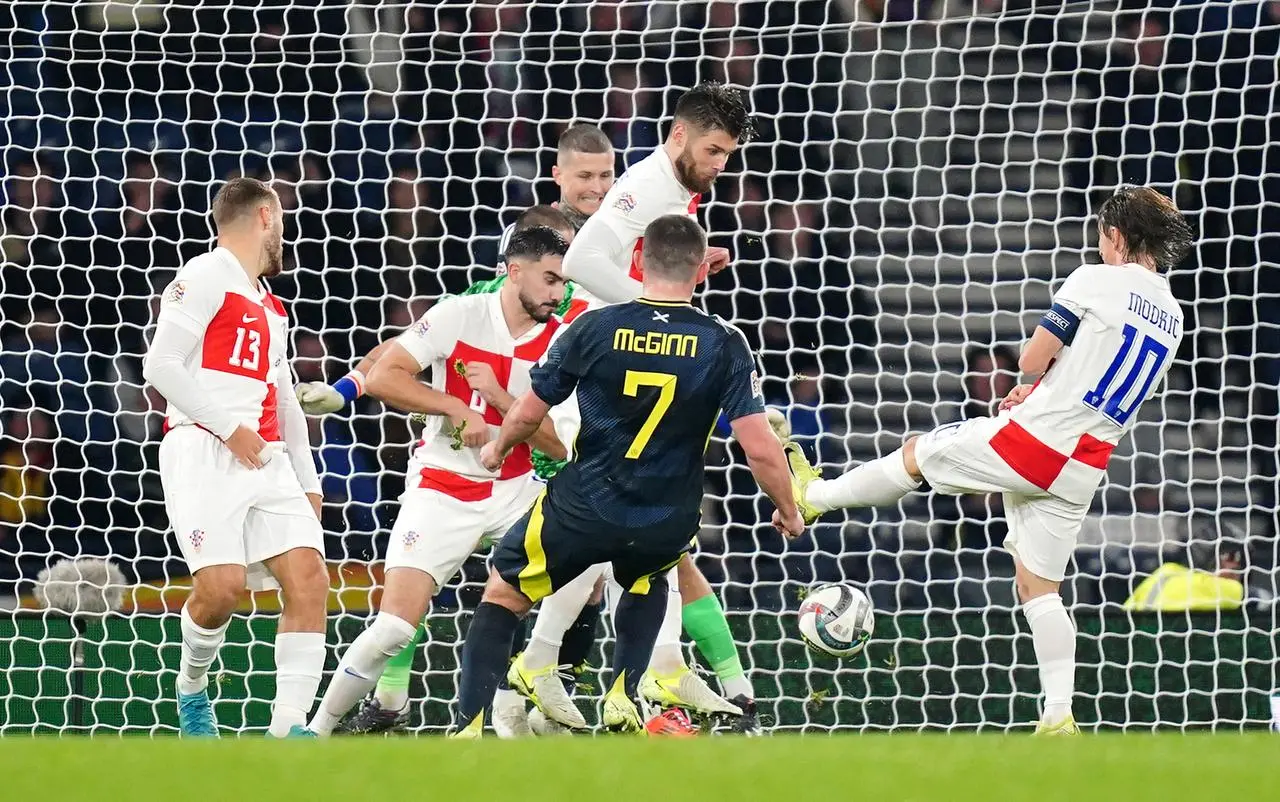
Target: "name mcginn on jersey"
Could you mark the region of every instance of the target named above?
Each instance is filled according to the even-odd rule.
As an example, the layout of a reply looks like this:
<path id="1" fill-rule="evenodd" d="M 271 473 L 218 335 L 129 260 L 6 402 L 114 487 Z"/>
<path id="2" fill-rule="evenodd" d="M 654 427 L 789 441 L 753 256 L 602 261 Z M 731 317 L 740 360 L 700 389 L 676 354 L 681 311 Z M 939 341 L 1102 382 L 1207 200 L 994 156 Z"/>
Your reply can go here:
<path id="1" fill-rule="evenodd" d="M 697 351 L 698 339 L 697 335 L 662 332 L 639 332 L 629 328 L 620 328 L 614 331 L 612 350 L 629 351 L 635 353 L 694 358 Z"/>

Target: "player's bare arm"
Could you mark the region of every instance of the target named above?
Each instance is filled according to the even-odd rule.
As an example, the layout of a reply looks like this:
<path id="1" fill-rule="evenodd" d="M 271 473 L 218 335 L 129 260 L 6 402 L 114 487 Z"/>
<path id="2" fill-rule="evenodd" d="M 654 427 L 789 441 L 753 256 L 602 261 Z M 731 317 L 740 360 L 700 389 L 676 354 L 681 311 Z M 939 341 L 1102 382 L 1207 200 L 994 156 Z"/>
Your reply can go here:
<path id="1" fill-rule="evenodd" d="M 774 525 L 784 536 L 794 539 L 803 534 L 805 526 L 795 501 L 789 470 L 783 448 L 765 413 L 758 413 L 737 418 L 731 422 L 734 437 L 743 449 L 751 472 L 759 485 L 776 507 Z"/>
<path id="2" fill-rule="evenodd" d="M 550 423 L 547 417 L 551 407 L 533 392 L 533 390 L 525 393 L 512 404 L 504 418 L 497 438 L 483 447 L 480 458 L 483 465 L 490 470 L 497 470 L 515 446 L 530 439 L 544 423 Z"/>
<path id="3" fill-rule="evenodd" d="M 480 362 L 472 362 L 465 365 L 465 377 L 470 387 L 480 394 L 485 403 L 497 410 L 505 418 L 517 399 L 502 387 L 490 365 Z M 543 419 L 536 430 L 528 439 L 531 446 L 555 460 L 567 459 L 567 450 L 556 434 L 554 422 L 549 416 Z"/>
<path id="4" fill-rule="evenodd" d="M 279 408 L 283 436 L 290 460 L 300 484 L 318 520 L 322 515 L 323 494 L 313 458 L 309 432 L 305 415 L 292 386 L 293 374 L 286 361 L 278 368 Z"/>
<path id="5" fill-rule="evenodd" d="M 447 416 L 455 430 L 461 430 L 462 444 L 467 447 L 478 447 L 488 441 L 488 427 L 481 414 L 471 409 L 459 399 L 429 387 L 416 378 L 422 369 L 417 359 L 398 343 L 393 342 L 369 372 L 366 389 L 367 393 L 402 411 Z"/>
<path id="6" fill-rule="evenodd" d="M 1019 368 L 1024 374 L 1033 375 L 1039 375 L 1044 373 L 1065 344 L 1054 333 L 1043 327 L 1037 327 L 1031 338 L 1024 347 L 1019 359 Z"/>
<path id="7" fill-rule="evenodd" d="M 1038 376 L 1044 374 L 1064 346 L 1063 341 L 1046 328 L 1038 326 L 1019 357 L 1019 368 L 1025 375 Z M 1034 388 L 1034 384 L 1019 384 L 1000 402 L 999 411 L 1008 410 L 1024 402 Z"/>

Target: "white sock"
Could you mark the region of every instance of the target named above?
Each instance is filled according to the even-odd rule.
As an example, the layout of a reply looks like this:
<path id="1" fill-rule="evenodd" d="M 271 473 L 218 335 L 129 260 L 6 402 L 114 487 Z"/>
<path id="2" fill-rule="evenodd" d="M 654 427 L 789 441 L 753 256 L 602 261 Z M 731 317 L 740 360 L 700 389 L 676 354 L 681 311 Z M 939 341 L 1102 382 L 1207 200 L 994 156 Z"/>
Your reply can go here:
<path id="1" fill-rule="evenodd" d="M 371 624 L 346 651 L 334 673 L 324 696 L 308 727 L 322 737 L 329 735 L 348 711 L 373 688 L 389 660 L 403 649 L 412 638 L 417 626 L 397 617 L 386 613 L 379 613 Z"/>
<path id="2" fill-rule="evenodd" d="M 1023 606 L 1023 613 L 1031 629 L 1045 702 L 1042 721 L 1055 724 L 1070 715 L 1074 690 L 1076 631 L 1059 595 L 1055 593 L 1037 597 Z"/>
<path id="3" fill-rule="evenodd" d="M 525 706 L 524 698 L 520 696 L 517 692 L 508 688 L 497 689 L 494 698 L 494 704 L 495 716 L 498 711 L 513 708 Z"/>
<path id="4" fill-rule="evenodd" d="M 745 675 L 734 677 L 721 681 L 726 697 L 731 699 L 740 695 L 744 696 L 748 699 L 754 699 L 754 690 L 752 685 Z"/>
<path id="5" fill-rule="evenodd" d="M 314 703 L 323 671 L 325 656 L 325 634 L 321 632 L 287 632 L 276 635 L 275 644 L 276 678 L 276 694 L 272 708 L 272 717 L 268 732 L 275 737 L 285 737 L 293 726 L 306 724 L 306 718 Z"/>
<path id="6" fill-rule="evenodd" d="M 384 710 L 398 711 L 403 710 L 409 701 L 409 688 L 385 688 L 379 685 L 375 691 L 375 697 Z"/>
<path id="7" fill-rule="evenodd" d="M 678 581 L 673 573 L 668 582 L 668 597 L 665 615 L 657 637 L 650 662 L 651 667 L 657 674 L 668 675 L 676 672 L 686 666 L 681 640 L 682 626 L 682 605 Z"/>
<path id="8" fill-rule="evenodd" d="M 179 670 L 177 680 L 177 692 L 184 695 L 198 693 L 206 689 L 208 684 L 208 669 L 216 657 L 225 639 L 225 633 L 230 621 L 215 629 L 206 629 L 197 625 L 191 617 L 185 603 L 180 613 L 180 625 L 182 638 Z"/>
<path id="9" fill-rule="evenodd" d="M 590 598 L 596 581 L 604 569 L 593 567 L 580 575 L 550 596 L 543 600 L 532 629 L 529 642 L 524 651 L 524 663 L 530 670 L 558 664 L 560 650 L 565 632 L 572 626 Z"/>
<path id="10" fill-rule="evenodd" d="M 921 482 L 914 480 L 906 470 L 901 448 L 887 456 L 863 464 L 832 480 L 816 480 L 809 484 L 805 494 L 805 501 L 822 512 L 840 508 L 882 506 L 892 504 L 921 486 Z"/>

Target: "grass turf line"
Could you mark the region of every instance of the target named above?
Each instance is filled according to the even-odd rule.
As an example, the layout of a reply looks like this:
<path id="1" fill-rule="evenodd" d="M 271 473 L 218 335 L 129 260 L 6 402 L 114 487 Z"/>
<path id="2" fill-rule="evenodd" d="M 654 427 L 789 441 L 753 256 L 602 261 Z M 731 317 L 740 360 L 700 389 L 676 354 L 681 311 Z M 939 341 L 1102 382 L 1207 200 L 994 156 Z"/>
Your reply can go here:
<path id="1" fill-rule="evenodd" d="M 470 799 L 521 802 L 584 800 L 798 800 L 802 802 L 968 800 L 1120 800 L 1124 801 L 1186 799 L 1225 793 L 1226 782 L 1232 797 L 1260 799 L 1280 789 L 1273 770 L 1280 740 L 1269 734 L 1169 734 L 1086 735 L 1075 739 L 1034 739 L 1027 736 L 912 734 L 819 737 L 713 738 L 679 741 L 633 738 L 564 738 L 510 742 L 450 742 L 439 738 L 359 739 L 271 742 L 256 738 L 204 742 L 138 738 L 5 738 L 0 744 L 4 799 L 115 800 L 184 799 L 242 802 L 337 799 L 346 801 L 415 798 L 456 802 Z"/>

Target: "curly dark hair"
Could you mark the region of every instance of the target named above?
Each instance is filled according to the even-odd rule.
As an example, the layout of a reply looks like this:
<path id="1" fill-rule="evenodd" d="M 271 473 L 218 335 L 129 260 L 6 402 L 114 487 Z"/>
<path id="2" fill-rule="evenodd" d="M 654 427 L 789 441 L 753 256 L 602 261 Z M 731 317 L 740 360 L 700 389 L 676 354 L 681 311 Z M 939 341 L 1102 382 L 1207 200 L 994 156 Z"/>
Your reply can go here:
<path id="1" fill-rule="evenodd" d="M 706 81 L 685 92 L 676 104 L 675 118 L 703 131 L 721 130 L 733 137 L 741 144 L 751 141 L 756 135 L 756 126 L 747 107 L 743 93 L 737 89 L 715 81 Z"/>
<path id="2" fill-rule="evenodd" d="M 1122 185 L 1102 205 L 1098 215 L 1099 226 L 1104 231 L 1116 230 L 1123 236 L 1127 258 L 1135 261 L 1144 257 L 1153 258 L 1158 269 L 1163 270 L 1176 266 L 1185 258 L 1193 244 L 1192 228 L 1170 198 L 1151 187 Z"/>

